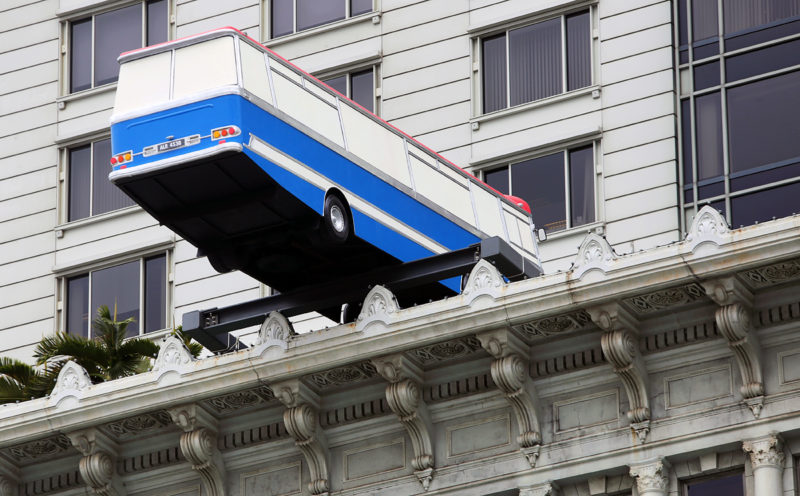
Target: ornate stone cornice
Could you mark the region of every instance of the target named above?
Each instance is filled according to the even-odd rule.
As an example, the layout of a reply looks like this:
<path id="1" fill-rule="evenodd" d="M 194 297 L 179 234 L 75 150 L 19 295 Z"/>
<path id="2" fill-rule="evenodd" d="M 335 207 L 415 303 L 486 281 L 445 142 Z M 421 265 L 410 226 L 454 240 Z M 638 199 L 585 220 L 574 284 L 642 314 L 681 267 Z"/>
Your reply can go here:
<path id="1" fill-rule="evenodd" d="M 253 355 L 262 355 L 264 351 L 270 348 L 276 347 L 283 351 L 288 350 L 288 343 L 292 336 L 296 334 L 290 322 L 284 315 L 279 312 L 273 311 L 267 317 L 260 327 L 257 339 L 253 349 Z"/>
<path id="2" fill-rule="evenodd" d="M 0 457 L 0 496 L 19 496 L 20 472 L 18 468 Z"/>
<path id="3" fill-rule="evenodd" d="M 462 291 L 462 296 L 466 304 L 471 305 L 474 300 L 481 296 L 488 296 L 491 300 L 495 300 L 500 296 L 502 288 L 505 284 L 503 277 L 495 267 L 484 259 L 480 259 L 472 269 L 468 277 L 465 285 Z"/>
<path id="4" fill-rule="evenodd" d="M 102 496 L 125 496 L 126 491 L 116 471 L 116 456 L 119 448 L 114 441 L 95 428 L 72 432 L 67 434 L 73 446 L 84 455 L 79 462 L 79 470 L 82 478 L 89 489 L 95 494 Z"/>
<path id="5" fill-rule="evenodd" d="M 558 496 L 560 493 L 559 486 L 554 482 L 550 481 L 539 485 L 520 487 L 519 490 L 519 496 Z"/>
<path id="6" fill-rule="evenodd" d="M 220 453 L 217 447 L 217 428 L 216 419 L 198 405 L 194 403 L 167 409 L 174 423 L 184 431 L 180 438 L 180 446 L 182 454 L 191 464 L 193 469 L 200 475 L 205 494 L 212 496 L 225 496 L 225 467 Z"/>
<path id="7" fill-rule="evenodd" d="M 425 403 L 422 398 L 420 385 L 422 381 L 422 374 L 420 369 L 404 355 L 398 354 L 379 358 L 372 361 L 383 378 L 389 382 L 385 392 L 388 405 L 397 416 L 409 435 L 414 451 L 412 462 L 415 474 L 426 492 L 433 478 L 434 462 L 432 434 L 433 430 Z"/>
<path id="8" fill-rule="evenodd" d="M 715 318 L 718 329 L 725 338 L 738 363 L 742 379 L 742 386 L 740 390 L 744 400 L 756 418 L 760 416 L 763 405 L 764 389 L 762 371 L 760 346 L 752 325 L 752 305 L 753 297 L 750 291 L 735 276 L 731 276 L 703 283 L 705 289 L 710 298 L 720 306 L 715 313 Z"/>
<path id="9" fill-rule="evenodd" d="M 604 331 L 601 337 L 601 344 L 603 352 L 607 360 L 612 366 L 614 371 L 620 378 L 625 388 L 630 407 L 627 416 L 636 434 L 637 439 L 640 443 L 644 443 L 649 432 L 650 415 L 649 400 L 648 375 L 640 356 L 638 338 L 639 333 L 636 319 L 622 307 L 618 304 L 610 304 L 588 309 L 593 321 Z"/>
<path id="10" fill-rule="evenodd" d="M 605 238 L 593 233 L 589 233 L 584 239 L 580 246 L 575 260 L 572 265 L 572 274 L 574 279 L 581 279 L 588 271 L 597 270 L 605 273 L 612 268 L 617 258 L 616 254 L 611 246 Z"/>
<path id="11" fill-rule="evenodd" d="M 492 379 L 503 393 L 513 410 L 518 424 L 519 433 L 517 440 L 521 450 L 531 467 L 535 466 L 539 453 L 541 442 L 540 426 L 536 406 L 538 402 L 532 382 L 528 373 L 527 353 L 526 349 L 522 342 L 514 333 L 507 329 L 502 329 L 479 334 L 478 338 L 485 350 L 495 358 L 490 367 Z"/>
<path id="12" fill-rule="evenodd" d="M 432 363 L 438 363 L 463 358 L 478 352 L 483 352 L 479 341 L 473 336 L 467 336 L 467 337 L 446 341 L 423 347 L 411 350 L 407 353 L 421 364 L 426 365 Z"/>
<path id="13" fill-rule="evenodd" d="M 685 242 L 688 243 L 690 251 L 694 252 L 698 246 L 704 243 L 711 243 L 717 245 L 721 245 L 729 239 L 729 228 L 723 216 L 717 210 L 710 206 L 706 205 L 700 209 L 694 218 L 686 236 Z"/>
<path id="14" fill-rule="evenodd" d="M 93 384 L 86 370 L 75 362 L 71 360 L 64 365 L 60 371 L 53 389 L 50 394 L 50 400 L 57 404 L 61 399 L 70 396 L 78 398 Z"/>
<path id="15" fill-rule="evenodd" d="M 286 407 L 283 417 L 287 432 L 294 438 L 296 446 L 300 449 L 308 465 L 311 478 L 308 488 L 312 495 L 327 495 L 329 489 L 328 452 L 326 436 L 318 423 L 319 412 L 318 411 L 319 399 L 307 386 L 298 380 L 292 380 L 271 385 L 276 396 Z"/>
<path id="16" fill-rule="evenodd" d="M 194 358 L 189 350 L 182 340 L 173 335 L 165 338 L 161 344 L 157 357 L 153 366 L 153 370 L 158 377 L 170 370 L 180 372 L 193 362 Z"/>
<path id="17" fill-rule="evenodd" d="M 636 464 L 630 466 L 630 475 L 634 478 L 640 496 L 666 496 L 669 485 L 669 475 L 670 465 L 666 459 L 661 458 Z"/>
<path id="18" fill-rule="evenodd" d="M 397 313 L 400 308 L 396 298 L 391 291 L 381 285 L 377 285 L 368 292 L 362 305 L 362 308 L 356 320 L 356 329 L 362 331 L 374 323 L 380 323 L 387 326 L 397 318 Z"/>
<path id="19" fill-rule="evenodd" d="M 743 441 L 743 450 L 749 454 L 752 467 L 755 470 L 762 467 L 774 467 L 782 470 L 784 465 L 785 455 L 783 451 L 783 444 L 781 439 L 775 432 L 767 437 Z"/>

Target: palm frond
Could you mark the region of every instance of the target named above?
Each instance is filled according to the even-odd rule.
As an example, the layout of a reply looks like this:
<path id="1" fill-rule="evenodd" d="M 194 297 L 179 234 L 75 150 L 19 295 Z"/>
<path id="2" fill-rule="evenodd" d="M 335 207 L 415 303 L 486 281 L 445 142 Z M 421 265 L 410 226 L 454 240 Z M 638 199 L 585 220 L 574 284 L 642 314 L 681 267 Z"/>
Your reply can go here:
<path id="1" fill-rule="evenodd" d="M 0 376 L 0 404 L 7 403 L 13 403 L 19 401 L 25 401 L 31 398 L 27 393 L 26 389 L 23 385 L 9 377 L 4 376 Z"/>
<path id="2" fill-rule="evenodd" d="M 70 357 L 86 369 L 104 366 L 107 360 L 107 354 L 103 345 L 95 341 L 81 336 L 77 336 L 57 331 L 56 335 L 44 337 L 37 346 L 34 351 L 34 355 L 37 365 L 41 365 L 57 357 Z"/>
<path id="3" fill-rule="evenodd" d="M 6 376 L 18 383 L 25 384 L 29 383 L 37 373 L 34 367 L 24 362 L 18 360 L 5 357 L 0 357 L 0 376 Z"/>
<path id="4" fill-rule="evenodd" d="M 174 329 L 173 330 L 172 334 L 182 340 L 187 347 L 194 358 L 198 358 L 201 353 L 203 352 L 204 348 L 201 344 L 197 342 L 192 340 L 191 336 L 187 333 L 183 331 L 182 326 L 179 326 Z"/>

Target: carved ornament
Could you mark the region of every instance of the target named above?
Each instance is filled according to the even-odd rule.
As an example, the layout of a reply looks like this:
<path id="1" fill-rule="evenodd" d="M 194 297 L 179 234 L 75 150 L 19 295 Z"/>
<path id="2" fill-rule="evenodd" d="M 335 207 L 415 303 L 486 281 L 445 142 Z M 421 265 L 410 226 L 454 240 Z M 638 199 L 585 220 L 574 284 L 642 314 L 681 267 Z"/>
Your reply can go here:
<path id="1" fill-rule="evenodd" d="M 748 285 L 754 288 L 759 288 L 779 284 L 800 278 L 800 259 L 788 260 L 790 261 L 781 262 L 745 271 L 741 274 L 746 280 Z"/>
<path id="2" fill-rule="evenodd" d="M 630 474 L 635 480 L 639 494 L 644 495 L 650 493 L 666 494 L 669 483 L 669 475 L 670 465 L 664 458 L 630 466 Z"/>
<path id="3" fill-rule="evenodd" d="M 288 347 L 288 343 L 292 336 L 296 334 L 290 322 L 284 315 L 276 311 L 272 311 L 267 317 L 260 327 L 257 340 L 254 347 L 254 354 L 259 355 L 268 348 L 277 347 L 285 351 Z"/>
<path id="4" fill-rule="evenodd" d="M 493 300 L 499 297 L 502 289 L 505 285 L 503 277 L 494 265 L 481 258 L 472 269 L 468 277 L 462 293 L 466 303 L 470 304 L 477 298 L 482 295 L 488 296 Z"/>
<path id="5" fill-rule="evenodd" d="M 267 386 L 263 386 L 253 389 L 235 392 L 206 400 L 204 403 L 212 408 L 218 413 L 224 414 L 233 412 L 238 410 L 256 406 L 268 402 L 273 401 L 275 397 L 271 389 Z"/>
<path id="6" fill-rule="evenodd" d="M 191 353 L 182 340 L 175 336 L 169 336 L 161 343 L 158 355 L 153 366 L 153 372 L 161 372 L 169 370 L 178 370 L 190 364 L 194 359 Z"/>
<path id="7" fill-rule="evenodd" d="M 762 467 L 775 467 L 780 469 L 784 468 L 785 455 L 783 451 L 783 444 L 781 439 L 777 434 L 773 434 L 764 438 L 752 440 L 743 441 L 743 450 L 749 454 L 752 466 L 754 470 Z"/>
<path id="8" fill-rule="evenodd" d="M 447 341 L 409 351 L 409 353 L 415 360 L 424 365 L 436 362 L 442 362 L 462 358 L 470 355 L 483 349 L 476 337 L 470 336 L 463 338 Z"/>
<path id="9" fill-rule="evenodd" d="M 379 322 L 388 325 L 396 318 L 396 314 L 399 310 L 399 305 L 395 296 L 386 287 L 379 285 L 375 285 L 369 292 L 365 298 L 361 311 L 356 320 L 356 327 L 359 331 L 363 331 L 368 325 L 374 322 Z"/>
<path id="10" fill-rule="evenodd" d="M 697 247 L 704 243 L 712 243 L 718 246 L 726 242 L 729 237 L 729 228 L 723 216 L 715 209 L 708 205 L 700 209 L 694 218 L 688 232 L 685 240 L 688 244 L 690 251 L 694 252 Z"/>
<path id="11" fill-rule="evenodd" d="M 68 396 L 76 396 L 76 397 L 92 385 L 90 377 L 86 370 L 75 362 L 70 360 L 62 367 L 57 378 L 56 383 L 50 395 L 53 398 L 60 398 Z"/>
<path id="12" fill-rule="evenodd" d="M 672 307 L 684 305 L 706 298 L 706 294 L 702 287 L 694 282 L 686 286 L 658 291 L 626 299 L 625 301 L 636 313 L 644 315 Z"/>
<path id="13" fill-rule="evenodd" d="M 365 361 L 360 363 L 339 367 L 325 371 L 308 375 L 307 379 L 316 386 L 322 389 L 325 388 L 339 386 L 364 381 L 374 377 L 378 374 L 373 364 L 369 361 Z"/>
<path id="14" fill-rule="evenodd" d="M 589 233 L 584 239 L 579 249 L 571 270 L 574 278 L 579 280 L 586 273 L 592 270 L 598 270 L 605 273 L 612 268 L 617 256 L 613 249 L 606 239 L 593 233 Z"/>
<path id="15" fill-rule="evenodd" d="M 529 338 L 544 337 L 569 332 L 586 328 L 591 324 L 591 317 L 585 310 L 580 310 L 576 312 L 549 317 L 514 326 L 514 329 Z"/>
<path id="16" fill-rule="evenodd" d="M 180 438 L 180 446 L 183 456 L 191 463 L 192 467 L 200 476 L 204 494 L 211 496 L 225 496 L 225 467 L 220 453 L 217 447 L 217 440 L 216 419 L 197 404 L 193 403 L 172 408 L 167 410 L 174 423 L 184 431 Z"/>

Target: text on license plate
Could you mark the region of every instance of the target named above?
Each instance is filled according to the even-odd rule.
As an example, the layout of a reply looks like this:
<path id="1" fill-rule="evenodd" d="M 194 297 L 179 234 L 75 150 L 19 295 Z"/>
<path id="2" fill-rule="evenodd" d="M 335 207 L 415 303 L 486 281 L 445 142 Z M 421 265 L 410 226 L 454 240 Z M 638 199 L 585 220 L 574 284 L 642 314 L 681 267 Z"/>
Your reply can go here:
<path id="1" fill-rule="evenodd" d="M 145 157 L 167 152 L 188 146 L 194 145 L 200 142 L 200 135 L 193 135 L 149 146 L 143 149 L 143 155 Z"/>

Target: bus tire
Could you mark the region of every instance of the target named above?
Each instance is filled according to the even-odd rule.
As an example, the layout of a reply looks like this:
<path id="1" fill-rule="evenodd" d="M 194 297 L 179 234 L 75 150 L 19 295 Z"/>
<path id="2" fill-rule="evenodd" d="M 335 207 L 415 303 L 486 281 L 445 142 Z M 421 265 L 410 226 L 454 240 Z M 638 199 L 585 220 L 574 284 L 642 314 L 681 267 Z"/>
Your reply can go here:
<path id="1" fill-rule="evenodd" d="M 209 262 L 216 271 L 220 273 L 226 273 L 243 268 L 245 264 L 243 256 L 239 256 L 231 251 L 227 250 L 222 250 L 217 252 L 207 254 L 207 258 Z"/>
<path id="2" fill-rule="evenodd" d="M 323 221 L 325 234 L 328 239 L 336 243 L 344 243 L 350 238 L 352 231 L 352 221 L 349 210 L 345 202 L 335 194 L 328 194 L 325 199 Z"/>

